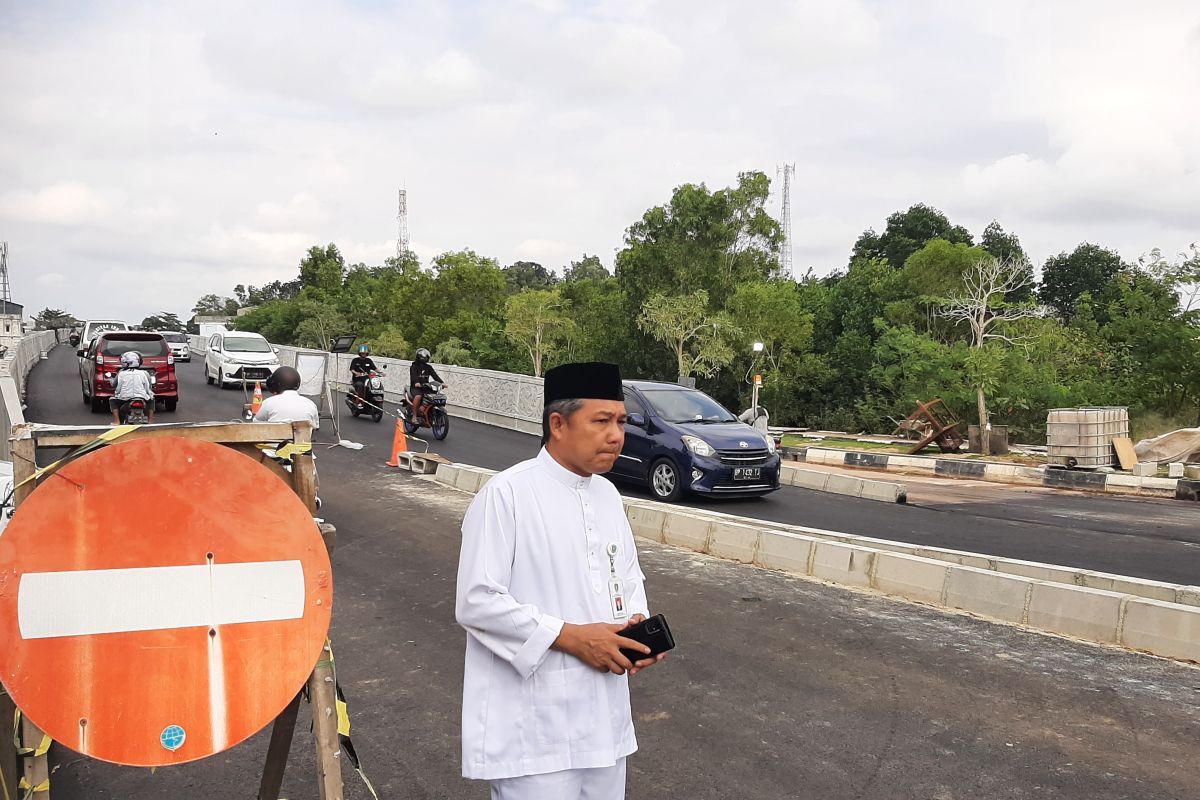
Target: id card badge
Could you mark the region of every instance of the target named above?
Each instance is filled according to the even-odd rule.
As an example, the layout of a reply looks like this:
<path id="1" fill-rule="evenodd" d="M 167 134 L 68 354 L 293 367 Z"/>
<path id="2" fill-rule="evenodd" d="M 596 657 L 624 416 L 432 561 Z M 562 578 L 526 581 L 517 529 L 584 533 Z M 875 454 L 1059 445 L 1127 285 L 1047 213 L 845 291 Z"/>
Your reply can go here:
<path id="1" fill-rule="evenodd" d="M 623 582 L 617 578 L 611 578 L 608 582 L 611 608 L 613 614 L 613 618 L 618 620 L 625 619 L 629 616 L 626 604 L 626 600 L 623 589 Z"/>

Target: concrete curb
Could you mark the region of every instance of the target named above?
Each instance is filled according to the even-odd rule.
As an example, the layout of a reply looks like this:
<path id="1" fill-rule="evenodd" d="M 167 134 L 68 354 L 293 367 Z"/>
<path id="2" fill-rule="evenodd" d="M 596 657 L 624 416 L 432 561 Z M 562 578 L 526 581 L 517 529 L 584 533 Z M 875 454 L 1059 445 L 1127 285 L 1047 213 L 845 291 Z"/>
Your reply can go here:
<path id="1" fill-rule="evenodd" d="M 783 459 L 793 461 L 910 474 L 923 474 L 941 477 L 1119 494 L 1127 494 L 1195 501 L 1200 501 L 1200 481 L 1196 480 L 1138 476 L 1121 473 L 1103 473 L 1075 470 L 1032 467 L 1004 463 L 840 450 L 820 447 L 783 448 Z"/>
<path id="2" fill-rule="evenodd" d="M 786 485 L 861 498 L 901 504 L 906 503 L 906 489 L 902 484 L 859 478 L 814 470 L 805 470 L 785 463 L 781 465 L 780 482 Z"/>
<path id="3" fill-rule="evenodd" d="M 812 529 L 785 530 L 759 521 L 678 508 L 650 501 L 624 500 L 631 528 L 641 538 L 719 557 L 848 586 L 877 591 L 895 597 L 1094 642 L 1120 646 L 1168 658 L 1200 663 L 1200 588 L 932 548 L 923 548 Z M 475 493 L 496 472 L 459 464 L 439 464 L 433 480 L 468 492 Z"/>

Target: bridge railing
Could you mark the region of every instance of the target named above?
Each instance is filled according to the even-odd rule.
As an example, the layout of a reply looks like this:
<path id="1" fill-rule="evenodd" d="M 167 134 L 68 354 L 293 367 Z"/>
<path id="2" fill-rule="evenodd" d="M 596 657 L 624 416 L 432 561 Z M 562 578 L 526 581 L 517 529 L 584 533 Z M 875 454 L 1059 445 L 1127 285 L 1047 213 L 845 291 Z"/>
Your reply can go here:
<path id="1" fill-rule="evenodd" d="M 65 341 L 69 332 L 52 330 L 32 333 L 23 337 L 0 362 L 0 430 L 8 432 L 15 425 L 25 422 L 23 413 L 27 378 L 34 365 L 52 348 L 60 341 Z M 10 438 L 7 434 L 0 438 L 0 460 L 11 460 Z"/>
<path id="2" fill-rule="evenodd" d="M 452 416 L 537 435 L 541 433 L 543 379 L 531 376 L 450 365 L 435 364 L 438 374 L 450 385 L 447 408 Z M 295 366 L 302 355 L 324 358 L 326 382 L 341 392 L 348 390 L 350 377 L 349 366 L 354 354 L 331 354 L 316 350 L 286 346 L 277 346 L 281 364 Z M 384 385 L 387 399 L 398 403 L 408 383 L 411 360 L 375 357 L 375 362 L 386 370 Z M 190 349 L 202 358 L 207 339 L 199 336 L 190 336 Z"/>

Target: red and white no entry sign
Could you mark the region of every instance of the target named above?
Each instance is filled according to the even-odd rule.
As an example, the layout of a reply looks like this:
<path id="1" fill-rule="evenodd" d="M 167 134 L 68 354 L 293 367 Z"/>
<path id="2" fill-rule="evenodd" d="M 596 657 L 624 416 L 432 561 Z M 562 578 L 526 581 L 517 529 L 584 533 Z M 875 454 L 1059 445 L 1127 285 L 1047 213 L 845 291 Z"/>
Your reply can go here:
<path id="1" fill-rule="evenodd" d="M 192 761 L 229 748 L 266 726 L 296 694 L 315 665 L 328 631 L 333 593 L 329 556 L 308 510 L 287 485 L 262 465 L 221 445 L 180 438 L 160 438 L 113 444 L 62 467 L 31 494 L 0 537 L 0 679 L 24 713 L 54 739 L 88 756 L 123 764 L 154 766 Z"/>

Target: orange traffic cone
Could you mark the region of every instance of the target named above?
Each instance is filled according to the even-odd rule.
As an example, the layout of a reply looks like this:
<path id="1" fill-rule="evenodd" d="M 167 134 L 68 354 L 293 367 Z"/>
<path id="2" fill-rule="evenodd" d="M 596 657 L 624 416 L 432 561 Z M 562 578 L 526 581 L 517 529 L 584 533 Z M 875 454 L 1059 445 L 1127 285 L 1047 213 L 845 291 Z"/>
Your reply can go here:
<path id="1" fill-rule="evenodd" d="M 403 425 L 403 419 L 397 418 L 396 426 L 394 436 L 391 459 L 385 465 L 392 467 L 399 467 L 398 458 L 398 454 L 402 452 L 407 452 L 407 435 Z"/>
<path id="2" fill-rule="evenodd" d="M 252 415 L 257 415 L 263 403 L 263 395 L 261 385 L 259 381 L 256 381 L 255 389 L 252 397 L 251 406 Z"/>

